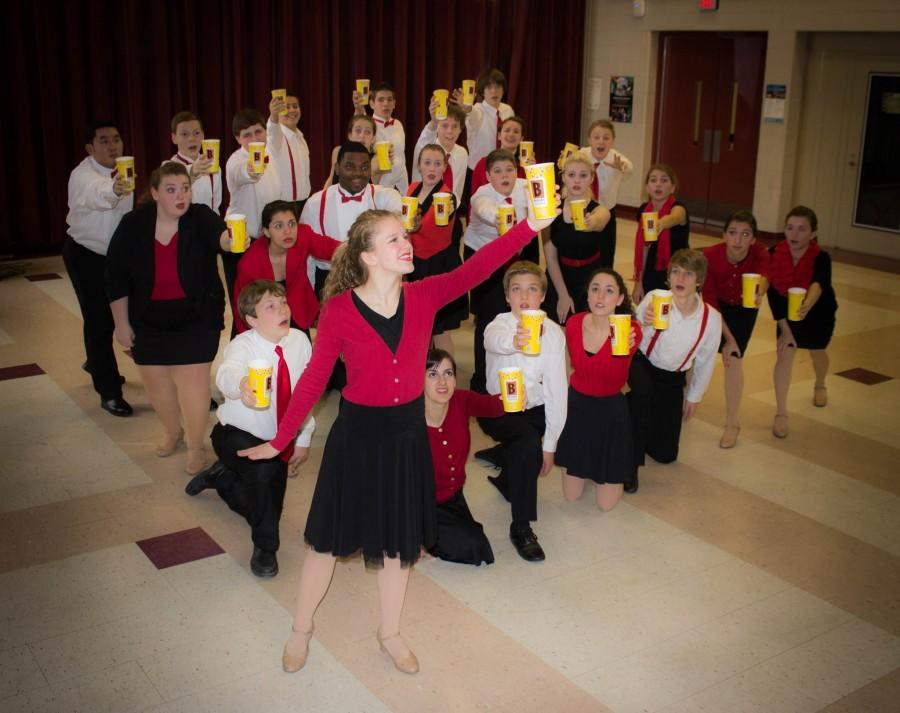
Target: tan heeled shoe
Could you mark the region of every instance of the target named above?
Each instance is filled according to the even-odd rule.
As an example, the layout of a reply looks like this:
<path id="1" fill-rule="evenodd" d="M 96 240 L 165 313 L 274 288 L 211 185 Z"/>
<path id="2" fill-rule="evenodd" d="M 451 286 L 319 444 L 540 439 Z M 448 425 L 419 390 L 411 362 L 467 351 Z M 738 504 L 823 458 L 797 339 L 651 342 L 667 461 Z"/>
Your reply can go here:
<path id="1" fill-rule="evenodd" d="M 306 632 L 297 632 L 292 626 L 292 632 L 305 637 L 305 648 L 301 655 L 294 655 L 289 653 L 287 643 L 284 648 L 282 658 L 282 663 L 284 672 L 289 673 L 294 673 L 300 670 L 304 667 L 307 660 L 309 649 L 309 643 L 313 635 L 314 625 Z"/>
<path id="2" fill-rule="evenodd" d="M 417 658 L 413 652 L 407 648 L 409 653 L 401 658 L 396 656 L 390 652 L 385 643 L 396 639 L 405 644 L 400 637 L 399 633 L 391 636 L 382 638 L 379 631 L 375 633 L 381 650 L 390 658 L 396 668 L 401 672 L 407 674 L 416 674 L 419 670 L 419 663 Z"/>
<path id="3" fill-rule="evenodd" d="M 788 417 L 785 415 L 776 415 L 774 419 L 772 430 L 774 436 L 778 438 L 786 438 L 788 434 Z"/>
<path id="4" fill-rule="evenodd" d="M 814 396 L 813 400 L 814 406 L 819 407 L 823 407 L 827 406 L 828 400 L 827 391 L 827 387 L 815 387 L 814 390 Z"/>
<path id="5" fill-rule="evenodd" d="M 173 439 L 168 433 L 165 439 L 156 446 L 156 455 L 161 458 L 170 456 L 178 447 L 183 441 L 184 431 L 180 429 Z"/>
<path id="6" fill-rule="evenodd" d="M 193 476 L 198 474 L 206 468 L 206 459 L 205 450 L 202 446 L 199 448 L 192 448 L 188 447 L 187 452 L 187 457 L 185 471 L 188 475 Z"/>
<path id="7" fill-rule="evenodd" d="M 740 426 L 728 426 L 726 425 L 722 436 L 719 443 L 719 447 L 723 449 L 729 449 L 734 447 L 737 442 L 740 430 Z"/>

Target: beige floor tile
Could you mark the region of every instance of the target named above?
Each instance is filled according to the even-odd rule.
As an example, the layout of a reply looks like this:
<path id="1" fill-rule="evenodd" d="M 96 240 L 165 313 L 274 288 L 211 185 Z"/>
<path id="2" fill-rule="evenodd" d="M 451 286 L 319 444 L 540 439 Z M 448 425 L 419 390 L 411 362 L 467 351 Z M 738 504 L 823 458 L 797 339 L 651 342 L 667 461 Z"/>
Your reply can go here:
<path id="1" fill-rule="evenodd" d="M 821 709 L 820 713 L 882 713 L 893 710 L 900 699 L 900 667 L 889 674 L 870 683 L 849 694 L 838 701 Z"/>
<path id="2" fill-rule="evenodd" d="M 47 686 L 47 681 L 30 649 L 26 645 L 14 648 L 0 650 L 0 699 L 5 698 Z"/>

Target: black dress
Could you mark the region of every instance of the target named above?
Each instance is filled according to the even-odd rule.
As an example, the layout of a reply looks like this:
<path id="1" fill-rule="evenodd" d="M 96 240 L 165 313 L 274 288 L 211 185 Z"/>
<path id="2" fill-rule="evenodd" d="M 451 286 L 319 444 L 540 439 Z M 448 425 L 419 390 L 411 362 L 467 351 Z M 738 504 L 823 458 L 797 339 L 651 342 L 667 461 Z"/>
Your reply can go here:
<path id="1" fill-rule="evenodd" d="M 811 349 L 826 349 L 833 335 L 836 319 L 837 304 L 831 276 L 831 256 L 823 250 L 819 252 L 814 261 L 813 268 L 812 282 L 819 283 L 823 293 L 803 320 L 788 322 L 798 348 Z M 787 296 L 779 293 L 771 284 L 767 294 L 773 317 L 776 321 L 787 318 Z M 776 336 L 780 335 L 781 329 L 776 324 Z M 769 252 L 774 253 L 774 245 Z"/>
<path id="2" fill-rule="evenodd" d="M 644 264 L 642 283 L 645 294 L 655 289 L 667 289 L 667 267 L 659 271 L 655 267 L 659 241 L 645 243 Z M 669 229 L 670 255 L 674 255 L 677 250 L 689 248 L 690 221 L 686 206 L 676 201 L 671 208 L 680 207 L 685 210 L 686 218 L 684 225 L 677 225 Z M 646 201 L 638 208 L 636 219 L 640 223 L 642 213 L 647 205 Z"/>
<path id="3" fill-rule="evenodd" d="M 607 255 L 609 242 L 603 232 L 591 231 L 578 231 L 573 223 L 564 221 L 564 217 L 561 213 L 550 226 L 550 241 L 557 250 L 560 270 L 568 292 L 574 303 L 574 313 L 587 311 L 587 294 L 588 280 L 595 269 L 611 266 L 612 255 Z M 548 280 L 548 291 L 543 308 L 552 319 L 557 320 L 558 294 L 552 280 Z M 589 213 L 598 207 L 598 203 L 591 199 L 584 212 Z"/>

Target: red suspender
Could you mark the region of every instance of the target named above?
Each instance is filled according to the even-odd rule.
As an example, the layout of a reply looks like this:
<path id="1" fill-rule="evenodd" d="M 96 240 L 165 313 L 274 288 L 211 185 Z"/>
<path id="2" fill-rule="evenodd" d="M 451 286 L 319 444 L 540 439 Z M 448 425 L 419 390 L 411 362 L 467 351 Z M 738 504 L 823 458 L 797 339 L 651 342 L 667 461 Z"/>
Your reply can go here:
<path id="1" fill-rule="evenodd" d="M 700 343 L 704 335 L 708 323 L 709 309 L 709 305 L 703 302 L 703 313 L 699 333 L 693 345 L 679 366 L 675 371 L 681 371 L 690 360 Z M 653 335 L 647 349 L 646 356 L 649 357 L 662 331 L 656 330 Z"/>
<path id="2" fill-rule="evenodd" d="M 297 201 L 296 175 L 293 157 L 288 137 L 284 137 L 285 142 L 288 152 L 291 171 L 292 187 L 292 200 Z"/>
<path id="3" fill-rule="evenodd" d="M 325 232 L 324 223 L 327 194 L 330 187 L 324 190 L 320 201 L 319 218 L 320 228 L 319 235 L 329 235 Z"/>

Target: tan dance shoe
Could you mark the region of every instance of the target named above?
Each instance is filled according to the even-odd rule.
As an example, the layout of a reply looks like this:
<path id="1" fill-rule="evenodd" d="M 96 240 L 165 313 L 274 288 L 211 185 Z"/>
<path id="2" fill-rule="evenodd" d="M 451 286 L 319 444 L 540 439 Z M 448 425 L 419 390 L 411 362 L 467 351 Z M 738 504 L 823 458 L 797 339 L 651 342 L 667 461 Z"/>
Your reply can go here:
<path id="1" fill-rule="evenodd" d="M 788 434 L 788 417 L 785 415 L 776 415 L 774 421 L 772 429 L 773 435 L 778 438 L 786 438 Z"/>
<path id="2" fill-rule="evenodd" d="M 204 446 L 199 448 L 192 448 L 188 447 L 187 452 L 187 457 L 185 471 L 189 476 L 195 476 L 205 469 L 206 465 L 206 456 Z"/>
<path id="3" fill-rule="evenodd" d="M 173 438 L 170 434 L 167 434 L 164 440 L 156 446 L 156 455 L 161 458 L 169 457 L 178 447 L 183 441 L 184 431 L 180 428 L 178 432 Z"/>
<path id="4" fill-rule="evenodd" d="M 408 674 L 416 674 L 419 670 L 419 663 L 414 653 L 407 648 L 408 654 L 402 657 L 395 656 L 385 645 L 386 642 L 393 642 L 395 639 L 405 646 L 405 644 L 400 637 L 399 633 L 388 637 L 382 638 L 380 632 L 376 632 L 376 637 L 379 643 L 380 648 L 391 660 L 396 668 L 401 672 Z"/>
<path id="5" fill-rule="evenodd" d="M 740 430 L 740 426 L 728 426 L 726 425 L 722 436 L 719 443 L 719 447 L 723 449 L 729 449 L 734 447 L 737 442 Z"/>
<path id="6" fill-rule="evenodd" d="M 828 404 L 827 387 L 816 387 L 814 390 L 814 395 L 813 402 L 816 407 L 824 407 Z"/>
<path id="7" fill-rule="evenodd" d="M 282 662 L 284 672 L 289 673 L 294 673 L 300 670 L 304 667 L 307 660 L 309 649 L 309 643 L 313 635 L 314 625 L 306 632 L 297 632 L 292 626 L 292 632 L 305 637 L 303 653 L 297 655 L 291 654 L 288 650 L 288 645 L 286 644 L 283 651 Z"/>

